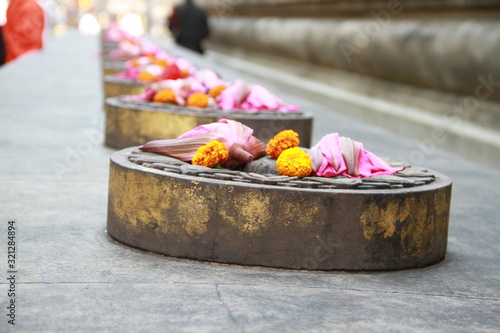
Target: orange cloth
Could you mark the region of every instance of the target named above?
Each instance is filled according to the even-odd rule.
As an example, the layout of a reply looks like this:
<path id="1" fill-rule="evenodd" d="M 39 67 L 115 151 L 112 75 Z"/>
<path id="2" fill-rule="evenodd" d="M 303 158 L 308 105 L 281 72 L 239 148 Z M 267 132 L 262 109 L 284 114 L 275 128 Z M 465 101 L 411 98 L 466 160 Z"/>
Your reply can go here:
<path id="1" fill-rule="evenodd" d="M 5 63 L 11 61 L 25 53 L 32 50 L 38 50 L 42 48 L 43 42 L 43 34 L 45 19 L 43 10 L 39 4 L 33 0 L 12 0 L 9 5 L 6 15 L 7 20 L 6 24 L 2 27 L 6 50 L 6 56 Z"/>

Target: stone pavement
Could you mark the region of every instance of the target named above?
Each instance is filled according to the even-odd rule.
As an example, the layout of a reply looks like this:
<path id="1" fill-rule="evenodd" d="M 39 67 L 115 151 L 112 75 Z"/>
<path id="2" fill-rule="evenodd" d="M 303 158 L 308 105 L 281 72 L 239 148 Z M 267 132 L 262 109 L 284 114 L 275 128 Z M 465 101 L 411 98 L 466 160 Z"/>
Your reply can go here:
<path id="1" fill-rule="evenodd" d="M 165 257 L 124 246 L 110 239 L 106 233 L 107 189 L 109 157 L 113 151 L 102 145 L 103 115 L 97 36 L 84 36 L 71 30 L 63 36 L 50 39 L 44 51 L 29 55 L 0 69 L 0 223 L 0 256 L 1 332 L 383 332 L 497 332 L 500 326 L 500 223 L 500 172 L 439 150 L 422 154 L 422 165 L 444 173 L 454 180 L 447 259 L 442 263 L 428 268 L 393 272 L 307 272 L 216 264 Z M 335 131 L 363 142 L 366 148 L 379 155 L 396 159 L 404 159 L 423 148 L 413 141 L 336 113 L 335 108 L 350 108 L 348 104 L 333 100 L 328 104 L 319 104 L 303 95 L 290 92 L 286 86 L 262 82 L 247 75 L 213 65 L 228 80 L 241 76 L 248 82 L 262 83 L 288 103 L 295 103 L 315 114 L 313 143 L 325 134 Z M 16 273 L 8 273 L 7 259 L 8 221 L 15 221 Z M 15 275 L 15 326 L 8 324 L 10 280 L 11 275 Z M 211 66 L 205 60 L 188 53 L 198 67 Z M 172 47 L 172 52 L 187 53 Z"/>

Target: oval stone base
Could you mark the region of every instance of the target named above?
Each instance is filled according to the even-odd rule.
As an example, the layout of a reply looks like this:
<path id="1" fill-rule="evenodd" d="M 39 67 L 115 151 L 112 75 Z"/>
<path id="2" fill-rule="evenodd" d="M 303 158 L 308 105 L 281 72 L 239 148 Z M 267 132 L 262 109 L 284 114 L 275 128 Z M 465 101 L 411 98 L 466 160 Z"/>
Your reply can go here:
<path id="1" fill-rule="evenodd" d="M 100 41 L 100 47 L 101 51 L 100 55 L 102 58 L 106 58 L 110 56 L 108 55 L 119 46 L 119 43 L 117 42 L 105 41 L 102 39 Z"/>
<path id="2" fill-rule="evenodd" d="M 427 266 L 442 261 L 446 255 L 451 189 L 451 180 L 444 175 L 428 170 L 419 171 L 405 170 L 406 179 L 399 188 L 376 189 L 358 184 L 355 189 L 344 189 L 320 185 L 316 188 L 302 188 L 301 181 L 311 186 L 312 180 L 290 180 L 287 187 L 283 177 L 259 177 L 254 174 L 231 176 L 235 171 L 221 171 L 190 165 L 184 162 L 172 163 L 160 155 L 135 152 L 133 147 L 116 152 L 111 156 L 107 228 L 111 237 L 128 245 L 170 256 L 223 263 L 294 269 L 321 270 L 395 270 Z M 342 184 L 343 178 L 332 178 L 326 182 Z M 413 180 L 421 177 L 421 182 Z"/>
<path id="3" fill-rule="evenodd" d="M 126 97 L 120 96 L 106 99 L 105 104 L 106 119 L 105 134 L 105 144 L 110 147 L 120 149 L 128 147 L 141 145 L 151 140 L 168 139 L 174 139 L 197 126 L 218 121 L 222 118 L 226 118 L 240 122 L 254 129 L 253 135 L 265 142 L 281 131 L 287 129 L 295 130 L 299 135 L 302 147 L 309 147 L 311 143 L 312 129 L 312 115 L 307 113 L 249 112 L 210 110 L 204 110 L 174 106 L 156 103 L 127 101 Z"/>
<path id="4" fill-rule="evenodd" d="M 125 64 L 128 59 L 110 59 L 105 57 L 102 59 L 101 68 L 103 77 L 110 75 L 116 74 L 118 73 L 126 70 L 126 64 Z"/>

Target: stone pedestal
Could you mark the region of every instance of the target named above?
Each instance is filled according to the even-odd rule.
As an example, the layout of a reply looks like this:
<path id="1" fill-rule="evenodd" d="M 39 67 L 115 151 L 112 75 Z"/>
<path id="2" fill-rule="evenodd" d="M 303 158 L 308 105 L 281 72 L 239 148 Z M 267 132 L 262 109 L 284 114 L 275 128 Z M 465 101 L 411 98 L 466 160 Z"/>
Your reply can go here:
<path id="1" fill-rule="evenodd" d="M 120 78 L 115 75 L 106 75 L 103 80 L 104 98 L 105 99 L 112 97 L 122 96 L 129 95 L 136 95 L 141 93 L 145 91 L 146 84 L 138 81 L 124 78 Z"/>
<path id="2" fill-rule="evenodd" d="M 174 139 L 197 126 L 218 121 L 222 118 L 226 118 L 241 122 L 254 130 L 253 135 L 265 143 L 282 130 L 291 129 L 298 133 L 303 147 L 310 147 L 311 143 L 313 118 L 310 113 L 304 112 L 285 113 L 281 112 L 224 111 L 216 109 L 201 109 L 181 107 L 173 105 L 145 102 L 136 102 L 128 100 L 125 96 L 106 98 L 105 105 L 106 118 L 105 133 L 105 144 L 110 147 L 121 149 L 127 147 L 141 145 L 151 140 L 168 139 Z"/>
<path id="3" fill-rule="evenodd" d="M 103 77 L 110 75 L 116 74 L 126 70 L 126 67 L 125 62 L 130 59 L 125 59 L 121 60 L 111 59 L 105 56 L 102 60 L 102 73 Z"/>
<path id="4" fill-rule="evenodd" d="M 130 246 L 171 256 L 223 263 L 314 270 L 392 270 L 422 267 L 440 262 L 446 255 L 451 189 L 451 180 L 438 172 L 410 167 L 398 176 L 364 180 L 340 178 L 330 179 L 311 177 L 302 180 L 290 177 L 258 175 L 235 170 L 217 170 L 192 165 L 160 155 L 137 152 L 130 148 L 115 153 L 111 156 L 107 228 L 110 236 Z"/>

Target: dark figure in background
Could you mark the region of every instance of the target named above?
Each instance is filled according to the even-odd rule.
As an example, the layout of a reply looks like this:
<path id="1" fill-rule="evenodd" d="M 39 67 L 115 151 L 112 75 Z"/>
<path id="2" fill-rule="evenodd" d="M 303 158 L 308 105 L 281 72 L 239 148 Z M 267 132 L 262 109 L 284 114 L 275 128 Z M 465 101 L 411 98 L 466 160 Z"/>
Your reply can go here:
<path id="1" fill-rule="evenodd" d="M 0 66 L 4 64 L 5 63 L 6 55 L 6 48 L 2 32 L 2 26 L 0 26 Z"/>
<path id="2" fill-rule="evenodd" d="M 204 10 L 195 5 L 192 0 L 186 0 L 184 4 L 175 7 L 168 21 L 168 26 L 178 44 L 203 54 L 204 51 L 201 45 L 202 40 L 210 35 L 207 20 L 207 16 Z"/>

